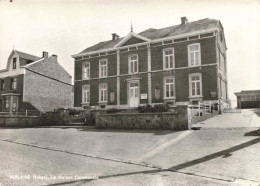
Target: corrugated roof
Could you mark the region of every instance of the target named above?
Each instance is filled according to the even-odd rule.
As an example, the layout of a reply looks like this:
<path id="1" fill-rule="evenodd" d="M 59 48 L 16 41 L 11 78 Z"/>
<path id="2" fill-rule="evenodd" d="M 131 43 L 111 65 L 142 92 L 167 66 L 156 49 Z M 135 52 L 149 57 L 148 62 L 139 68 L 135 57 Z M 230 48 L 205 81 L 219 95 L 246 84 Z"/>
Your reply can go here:
<path id="1" fill-rule="evenodd" d="M 192 22 L 189 22 L 183 25 L 182 24 L 164 28 L 158 29 L 150 28 L 137 34 L 152 40 L 167 37 L 188 33 L 201 30 L 213 28 L 217 26 L 219 20 L 206 18 L 207 19 L 204 19 Z M 101 42 L 97 44 L 87 48 L 81 52 L 79 54 L 100 50 L 111 48 L 112 48 L 124 38 L 120 38 L 117 40 L 112 40 Z"/>
<path id="2" fill-rule="evenodd" d="M 15 50 L 19 57 L 27 60 L 36 61 L 40 59 L 42 57 L 39 57 L 29 54 L 19 51 Z"/>

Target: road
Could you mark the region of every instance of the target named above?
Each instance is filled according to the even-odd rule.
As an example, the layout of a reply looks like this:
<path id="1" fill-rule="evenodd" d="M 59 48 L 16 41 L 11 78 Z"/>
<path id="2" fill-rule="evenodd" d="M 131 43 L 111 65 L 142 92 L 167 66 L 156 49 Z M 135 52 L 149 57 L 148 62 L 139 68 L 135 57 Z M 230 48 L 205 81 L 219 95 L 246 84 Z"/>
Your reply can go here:
<path id="1" fill-rule="evenodd" d="M 99 130 L 82 127 L 50 127 L 28 128 L 0 128 L 0 185 L 148 185 L 245 185 L 259 185 L 260 181 L 260 147 L 259 128 L 255 126 L 236 127 L 236 124 L 224 127 L 222 122 L 218 124 L 218 128 L 212 126 L 212 119 L 205 121 L 201 130 L 186 131 L 126 130 Z M 231 115 L 224 114 L 215 118 L 222 117 L 223 121 Z M 244 115 L 240 113 L 239 117 Z"/>

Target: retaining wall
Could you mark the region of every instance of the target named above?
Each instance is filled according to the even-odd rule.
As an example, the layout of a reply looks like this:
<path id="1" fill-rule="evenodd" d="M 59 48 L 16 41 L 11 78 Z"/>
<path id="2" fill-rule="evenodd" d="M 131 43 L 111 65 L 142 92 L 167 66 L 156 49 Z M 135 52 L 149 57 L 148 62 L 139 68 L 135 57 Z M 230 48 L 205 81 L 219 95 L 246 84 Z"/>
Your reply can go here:
<path id="1" fill-rule="evenodd" d="M 3 127 L 32 127 L 36 126 L 45 125 L 46 123 L 46 117 L 30 116 L 1 116 L 0 119 L 0 126 Z"/>
<path id="2" fill-rule="evenodd" d="M 188 125 L 187 106 L 183 106 L 185 107 L 180 107 L 174 110 L 174 112 L 166 113 L 128 113 L 106 114 L 102 114 L 96 115 L 95 120 L 97 129 L 98 128 L 112 128 L 135 129 L 165 129 L 180 130 L 184 130 L 188 129 Z"/>

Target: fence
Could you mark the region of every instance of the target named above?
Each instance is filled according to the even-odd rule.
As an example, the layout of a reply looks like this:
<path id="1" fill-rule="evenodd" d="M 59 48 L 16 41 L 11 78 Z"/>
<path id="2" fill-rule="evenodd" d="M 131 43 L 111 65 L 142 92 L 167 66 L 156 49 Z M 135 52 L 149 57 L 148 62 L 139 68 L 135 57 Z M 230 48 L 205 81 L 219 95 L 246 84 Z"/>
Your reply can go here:
<path id="1" fill-rule="evenodd" d="M 206 113 L 212 113 L 213 109 L 214 109 L 214 105 L 210 102 L 209 104 L 201 103 L 199 101 L 198 105 L 190 105 L 191 112 L 191 116 L 201 116 Z"/>
<path id="2" fill-rule="evenodd" d="M 13 113 L 7 112 L 0 112 L 0 117 L 3 116 L 42 116 L 42 113 L 40 111 L 34 110 L 25 110 L 26 111 L 11 112 Z"/>

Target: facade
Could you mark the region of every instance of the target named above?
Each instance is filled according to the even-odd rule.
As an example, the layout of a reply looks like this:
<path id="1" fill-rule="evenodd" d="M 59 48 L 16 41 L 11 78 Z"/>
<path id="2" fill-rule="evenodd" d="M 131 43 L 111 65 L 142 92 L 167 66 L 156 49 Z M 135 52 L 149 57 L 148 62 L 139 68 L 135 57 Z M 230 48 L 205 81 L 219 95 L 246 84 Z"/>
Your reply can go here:
<path id="1" fill-rule="evenodd" d="M 228 106 L 228 90 L 226 56 L 227 47 L 225 42 L 224 31 L 220 21 L 212 19 L 205 19 L 192 22 L 188 22 L 186 17 L 181 17 L 181 24 L 161 29 L 149 29 L 137 34 L 132 31 L 126 36 L 121 38 L 116 34 L 112 34 L 112 40 L 101 42 L 84 50 L 78 54 L 72 55 L 75 61 L 74 102 L 74 106 L 96 109 L 105 109 L 114 108 L 127 109 L 147 104 L 154 105 L 154 104 L 167 103 L 174 106 L 179 105 L 198 104 L 198 102 L 211 103 L 219 103 L 222 108 Z"/>
<path id="2" fill-rule="evenodd" d="M 13 114 L 27 110 L 35 110 L 43 112 L 49 111 L 53 111 L 53 109 L 62 108 L 71 106 L 71 96 L 72 92 L 71 77 L 58 63 L 56 55 L 48 56 L 48 52 L 43 52 L 43 57 L 38 57 L 15 50 L 13 50 L 9 56 L 6 69 L 0 71 L 0 80 L 1 84 L 0 95 L 0 112 L 9 112 Z"/>
<path id="3" fill-rule="evenodd" d="M 237 108 L 241 109 L 250 108 L 260 108 L 260 90 L 244 90 L 246 91 L 236 92 L 235 94 L 237 97 Z"/>

